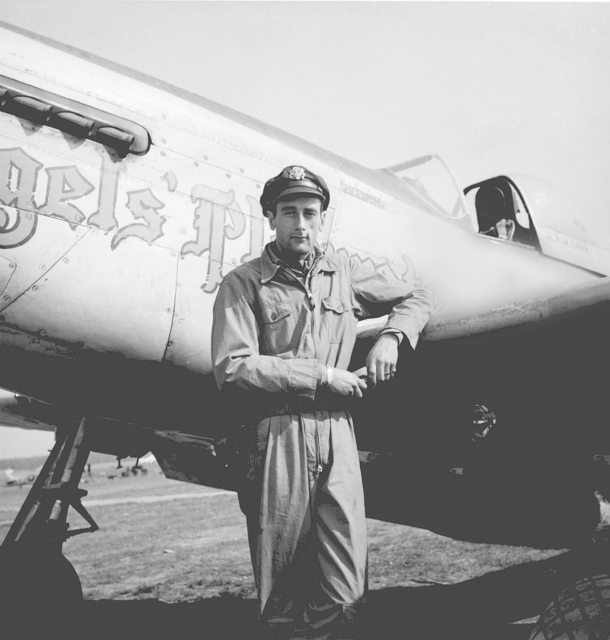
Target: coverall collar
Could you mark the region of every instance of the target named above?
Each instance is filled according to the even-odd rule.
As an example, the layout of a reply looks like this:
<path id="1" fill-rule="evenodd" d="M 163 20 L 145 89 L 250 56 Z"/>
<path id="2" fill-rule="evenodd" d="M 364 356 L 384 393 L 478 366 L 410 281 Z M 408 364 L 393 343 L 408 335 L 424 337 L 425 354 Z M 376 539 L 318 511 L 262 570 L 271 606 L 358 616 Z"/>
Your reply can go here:
<path id="1" fill-rule="evenodd" d="M 275 257 L 270 249 L 271 242 L 266 245 L 261 256 L 261 275 L 260 279 L 262 284 L 269 282 L 276 274 L 281 265 Z M 334 259 L 332 255 L 327 255 L 317 244 L 314 248 L 316 256 L 314 263 L 314 267 L 317 271 L 336 272 L 339 267 Z"/>

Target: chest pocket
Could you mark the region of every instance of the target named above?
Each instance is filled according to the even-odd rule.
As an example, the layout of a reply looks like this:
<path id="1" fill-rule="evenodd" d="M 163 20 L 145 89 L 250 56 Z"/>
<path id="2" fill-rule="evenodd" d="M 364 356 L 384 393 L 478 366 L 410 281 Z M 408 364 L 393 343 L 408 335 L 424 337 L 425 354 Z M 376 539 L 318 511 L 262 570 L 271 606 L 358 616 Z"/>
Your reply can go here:
<path id="1" fill-rule="evenodd" d="M 295 318 L 293 305 L 284 303 L 262 309 L 263 335 L 263 340 L 266 353 L 270 355 L 276 355 L 289 351 L 295 328 Z"/>
<path id="2" fill-rule="evenodd" d="M 334 297 L 326 297 L 322 299 L 323 319 L 325 329 L 327 336 L 329 342 L 334 344 L 341 343 L 348 339 L 355 337 L 355 327 L 356 323 L 352 310 L 352 305 L 350 301 Z"/>

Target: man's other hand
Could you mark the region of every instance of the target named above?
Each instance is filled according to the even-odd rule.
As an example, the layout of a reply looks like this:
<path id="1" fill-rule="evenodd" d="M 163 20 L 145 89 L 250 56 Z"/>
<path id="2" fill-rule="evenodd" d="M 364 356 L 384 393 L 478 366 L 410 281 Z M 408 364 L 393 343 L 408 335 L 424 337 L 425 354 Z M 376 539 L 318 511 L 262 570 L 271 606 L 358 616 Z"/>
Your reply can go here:
<path id="1" fill-rule="evenodd" d="M 366 380 L 360 378 L 353 373 L 342 369 L 334 368 L 332 381 L 329 388 L 331 392 L 346 396 L 354 396 L 360 398 L 363 396 L 363 391 L 366 390 L 367 386 Z"/>
<path id="2" fill-rule="evenodd" d="M 380 336 L 370 351 L 367 357 L 366 362 L 367 373 L 369 381 L 375 386 L 377 382 L 388 380 L 395 374 L 398 357 L 398 348 L 399 342 L 398 335 L 391 333 L 385 333 Z"/>

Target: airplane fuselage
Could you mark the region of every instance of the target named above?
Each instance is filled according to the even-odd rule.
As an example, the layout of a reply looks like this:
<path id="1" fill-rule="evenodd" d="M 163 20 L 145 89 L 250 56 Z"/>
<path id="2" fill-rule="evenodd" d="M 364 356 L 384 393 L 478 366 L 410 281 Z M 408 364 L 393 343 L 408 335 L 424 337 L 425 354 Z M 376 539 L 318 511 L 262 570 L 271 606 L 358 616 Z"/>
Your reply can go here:
<path id="1" fill-rule="evenodd" d="M 603 281 L 609 262 L 593 239 L 569 239 L 562 229 L 540 228 L 540 237 L 586 257 L 573 263 L 550 256 L 533 247 L 481 236 L 476 217 L 450 171 L 445 172 L 442 205 L 419 180 L 402 178 L 395 171 L 368 169 L 253 119 L 121 67 L 27 35 L 15 28 L 4 28 L 0 48 L 0 182 L 0 386 L 76 413 L 102 420 L 107 439 L 100 437 L 99 450 L 146 453 L 150 441 L 138 444 L 139 428 L 196 434 L 214 439 L 223 433 L 225 417 L 211 373 L 210 335 L 213 299 L 223 277 L 235 266 L 260 255 L 272 233 L 258 203 L 264 182 L 286 165 L 302 165 L 325 177 L 332 197 L 319 242 L 323 247 L 355 257 L 373 269 L 390 271 L 410 284 L 427 286 L 434 294 L 434 315 L 423 336 L 423 344 L 465 339 L 496 321 L 523 313 L 523 323 L 532 321 L 531 300 L 544 300 L 574 286 Z M 433 356 L 421 367 L 420 395 L 459 393 L 472 403 L 477 393 L 497 399 L 497 389 L 487 389 L 484 369 L 471 377 L 471 395 L 462 384 L 431 372 L 453 361 L 446 350 L 422 349 Z M 133 444 L 125 445 L 127 425 L 134 427 Z M 499 360 L 515 353 L 511 345 L 498 352 Z M 516 359 L 505 369 L 506 375 L 520 366 Z M 531 406 L 531 390 L 520 406 Z M 363 325 L 362 336 L 368 336 L 373 330 Z M 363 365 L 357 349 L 354 366 Z M 473 355 L 463 351 L 462 364 Z M 483 346 L 472 357 L 483 358 Z M 543 354 L 554 353 L 552 344 Z"/>

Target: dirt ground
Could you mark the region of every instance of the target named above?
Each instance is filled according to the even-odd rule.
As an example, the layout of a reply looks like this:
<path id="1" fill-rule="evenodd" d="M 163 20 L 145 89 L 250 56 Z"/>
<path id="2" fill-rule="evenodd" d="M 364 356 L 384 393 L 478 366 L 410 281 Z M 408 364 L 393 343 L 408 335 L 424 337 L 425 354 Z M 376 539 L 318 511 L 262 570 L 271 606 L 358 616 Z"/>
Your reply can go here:
<path id="1" fill-rule="evenodd" d="M 90 494 L 82 501 L 101 528 L 97 533 L 76 536 L 65 543 L 64 552 L 79 574 L 85 599 L 81 612 L 69 624 L 78 637 L 93 639 L 140 637 L 152 640 L 171 637 L 190 638 L 253 638 L 256 617 L 255 592 L 247 543 L 245 522 L 234 493 L 166 480 L 154 464 L 147 474 L 109 479 L 115 472 L 110 466 L 96 468 L 83 486 Z M 574 576 L 586 571 L 587 559 L 572 553 L 460 542 L 419 529 L 369 520 L 370 590 L 367 611 L 360 628 L 364 639 L 397 638 L 527 640 L 536 618 L 555 592 Z M 0 492 L 0 535 L 3 539 L 29 488 L 1 487 Z M 72 528 L 86 525 L 75 512 L 69 519 Z"/>

